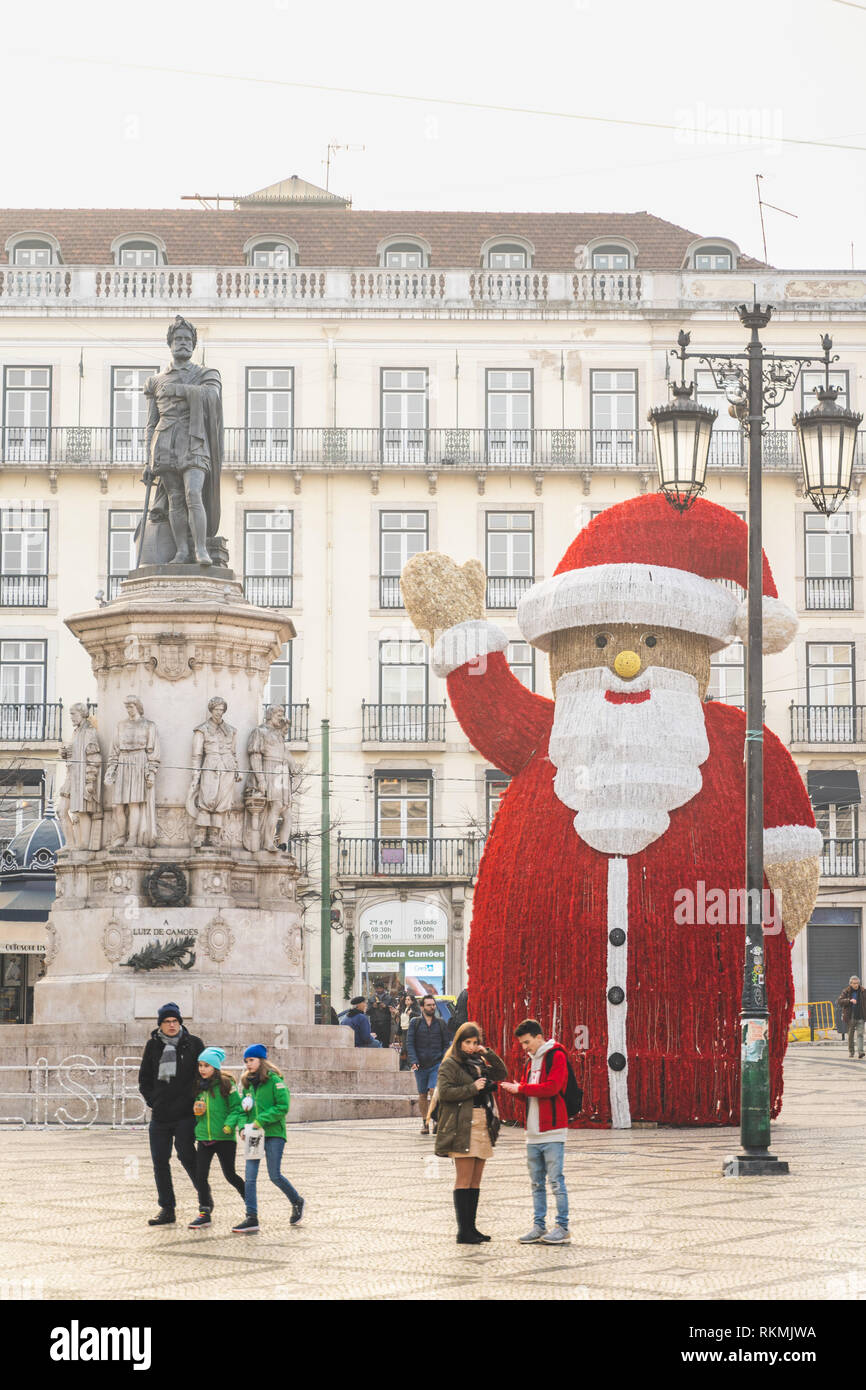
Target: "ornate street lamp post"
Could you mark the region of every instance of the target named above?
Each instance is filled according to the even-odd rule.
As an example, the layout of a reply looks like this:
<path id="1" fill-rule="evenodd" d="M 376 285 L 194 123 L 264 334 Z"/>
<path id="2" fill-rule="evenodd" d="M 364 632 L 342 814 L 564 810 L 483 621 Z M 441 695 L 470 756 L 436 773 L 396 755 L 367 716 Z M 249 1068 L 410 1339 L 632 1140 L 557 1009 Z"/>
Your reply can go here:
<path id="1" fill-rule="evenodd" d="M 674 402 L 648 412 L 654 438 L 660 489 L 677 509 L 684 512 L 703 489 L 714 413 L 696 405 L 685 382 L 685 360 L 696 357 L 709 369 L 717 387 L 723 391 L 748 440 L 748 631 L 746 654 L 746 890 L 747 914 L 741 1020 L 741 1153 L 722 1170 L 727 1174 L 744 1176 L 788 1173 L 788 1165 L 770 1153 L 769 1015 L 763 971 L 753 971 L 750 963 L 764 961 L 762 911 L 764 875 L 763 848 L 762 513 L 762 434 L 766 425 L 765 410 L 779 405 L 814 358 L 766 354 L 758 334 L 771 319 L 772 307 L 739 305 L 738 316 L 751 335 L 744 353 L 706 355 L 687 351 L 691 336 L 683 331 L 678 336 L 681 382 L 673 388 Z M 825 514 L 833 513 L 849 493 L 857 431 L 862 417 L 837 406 L 838 390 L 829 385 L 832 341 L 826 334 L 821 341 L 826 384 L 818 390 L 819 403 L 813 410 L 794 415 L 807 492 L 814 505 Z"/>

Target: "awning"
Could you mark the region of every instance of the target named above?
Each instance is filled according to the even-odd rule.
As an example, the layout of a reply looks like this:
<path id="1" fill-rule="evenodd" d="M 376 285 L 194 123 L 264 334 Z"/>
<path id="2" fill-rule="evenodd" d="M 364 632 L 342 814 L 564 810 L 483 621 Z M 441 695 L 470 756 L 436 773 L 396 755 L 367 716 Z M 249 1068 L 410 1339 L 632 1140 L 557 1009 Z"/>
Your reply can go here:
<path id="1" fill-rule="evenodd" d="M 858 771 L 849 769 L 823 769 L 807 772 L 807 783 L 809 796 L 814 807 L 823 807 L 831 805 L 844 806 L 860 804 L 861 798 Z"/>
<path id="2" fill-rule="evenodd" d="M 46 922 L 55 898 L 55 884 L 53 879 L 49 880 L 23 882 L 18 885 L 0 890 L 0 931 L 4 930 L 5 925 L 17 922 Z"/>

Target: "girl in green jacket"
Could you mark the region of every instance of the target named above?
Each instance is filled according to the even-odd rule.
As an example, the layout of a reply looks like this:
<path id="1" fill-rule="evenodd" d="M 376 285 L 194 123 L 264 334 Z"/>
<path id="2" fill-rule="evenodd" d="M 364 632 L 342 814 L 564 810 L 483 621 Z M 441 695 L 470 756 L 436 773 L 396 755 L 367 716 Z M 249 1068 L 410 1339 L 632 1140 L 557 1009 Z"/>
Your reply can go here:
<path id="1" fill-rule="evenodd" d="M 218 1158 L 224 1177 L 243 1196 L 246 1189 L 235 1169 L 236 1151 L 235 1130 L 241 1115 L 240 1097 L 233 1078 L 221 1071 L 225 1058 L 224 1049 L 215 1047 L 206 1049 L 199 1055 L 198 1064 L 201 1086 L 194 1104 L 194 1113 L 196 1117 L 195 1137 L 198 1142 L 196 1164 L 196 1184 L 200 1209 L 199 1214 L 188 1226 L 193 1229 L 210 1226 L 213 1199 L 209 1184 L 209 1172 L 214 1154 Z"/>
<path id="2" fill-rule="evenodd" d="M 240 1080 L 241 1135 L 249 1131 L 264 1130 L 265 1157 L 269 1178 L 288 1198 L 292 1206 L 291 1225 L 296 1225 L 302 1218 L 305 1201 L 280 1171 L 282 1156 L 286 1140 L 285 1120 L 289 1107 L 289 1091 L 280 1073 L 267 1062 L 267 1048 L 260 1044 L 248 1047 L 244 1054 L 246 1069 Z M 260 1160 L 247 1158 L 245 1169 L 246 1219 L 232 1228 L 234 1233 L 253 1233 L 259 1230 L 256 1189 Z"/>

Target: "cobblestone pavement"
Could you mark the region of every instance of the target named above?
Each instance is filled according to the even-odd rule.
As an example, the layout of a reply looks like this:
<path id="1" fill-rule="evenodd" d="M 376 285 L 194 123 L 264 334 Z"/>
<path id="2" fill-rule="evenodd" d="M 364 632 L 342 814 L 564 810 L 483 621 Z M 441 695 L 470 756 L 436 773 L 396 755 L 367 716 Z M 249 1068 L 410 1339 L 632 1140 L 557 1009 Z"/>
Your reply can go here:
<path id="1" fill-rule="evenodd" d="M 850 1061 L 843 1043 L 800 1045 L 789 1051 L 784 1112 L 774 1131 L 774 1151 L 791 1162 L 790 1178 L 725 1180 L 721 1162 L 737 1146 L 737 1131 L 645 1129 L 574 1133 L 567 1144 L 566 1171 L 571 1203 L 572 1244 L 567 1248 L 516 1245 L 515 1238 L 532 1224 L 522 1134 L 505 1129 L 483 1183 L 478 1224 L 495 1238 L 487 1247 L 456 1247 L 451 1194 L 452 1164 L 436 1159 L 414 1120 L 297 1125 L 290 1128 L 283 1169 L 309 1201 L 302 1225 L 288 1226 L 289 1205 L 263 1175 L 259 1180 L 261 1233 L 247 1238 L 229 1233 L 243 1205 L 213 1166 L 212 1184 L 217 1204 L 212 1229 L 194 1233 L 185 1226 L 196 1210 L 193 1191 L 180 1168 L 175 1177 L 179 1220 L 177 1226 L 151 1231 L 145 1222 L 156 1210 L 146 1131 L 0 1130 L 0 1295 L 110 1299 L 145 1298 L 394 1299 L 509 1298 L 588 1299 L 866 1299 L 866 1277 L 843 1252 L 861 1249 L 866 1235 L 866 1062 Z M 420 1239 L 425 1249 L 423 1288 L 419 1278 Z"/>

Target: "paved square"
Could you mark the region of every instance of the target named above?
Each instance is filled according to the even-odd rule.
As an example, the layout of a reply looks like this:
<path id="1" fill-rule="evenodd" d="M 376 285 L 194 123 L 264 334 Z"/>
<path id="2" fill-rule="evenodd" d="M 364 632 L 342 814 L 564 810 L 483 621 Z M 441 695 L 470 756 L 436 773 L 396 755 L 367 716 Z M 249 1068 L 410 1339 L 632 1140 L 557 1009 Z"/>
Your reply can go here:
<path id="1" fill-rule="evenodd" d="M 866 1299 L 866 1278 L 855 1255 L 866 1239 L 866 1062 L 850 1061 L 844 1043 L 792 1046 L 786 1070 L 786 1102 L 774 1132 L 774 1151 L 792 1164 L 789 1178 L 732 1180 L 721 1177 L 722 1159 L 737 1148 L 737 1131 L 648 1129 L 574 1133 L 567 1144 L 566 1173 L 570 1192 L 572 1243 L 568 1248 L 519 1247 L 514 1239 L 532 1223 L 522 1132 L 505 1129 L 482 1186 L 478 1225 L 495 1238 L 487 1247 L 456 1247 L 450 1161 L 436 1159 L 414 1120 L 291 1125 L 282 1169 L 308 1200 L 308 1214 L 300 1227 L 288 1227 L 289 1205 L 262 1174 L 259 1181 L 261 1233 L 250 1237 L 232 1236 L 229 1228 L 242 1213 L 242 1203 L 213 1166 L 214 1225 L 201 1233 L 186 1229 L 197 1205 L 186 1175 L 177 1164 L 178 1225 L 152 1231 L 145 1223 L 156 1207 L 146 1130 L 0 1130 L 0 1265 L 7 1297 L 31 1281 L 44 1298 L 147 1299 L 448 1299 L 467 1296 L 496 1300 L 540 1295 L 549 1299 Z"/>

